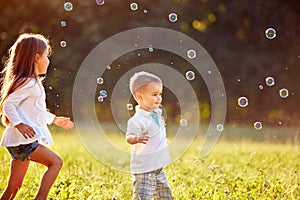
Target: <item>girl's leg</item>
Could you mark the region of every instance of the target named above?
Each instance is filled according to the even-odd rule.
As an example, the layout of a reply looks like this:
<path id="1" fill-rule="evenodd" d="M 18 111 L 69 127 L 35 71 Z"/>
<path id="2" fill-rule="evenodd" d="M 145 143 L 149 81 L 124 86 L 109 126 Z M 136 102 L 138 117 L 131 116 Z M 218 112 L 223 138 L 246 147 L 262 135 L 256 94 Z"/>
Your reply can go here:
<path id="1" fill-rule="evenodd" d="M 19 160 L 12 160 L 11 162 L 11 166 L 10 175 L 7 188 L 6 188 L 1 197 L 0 200 L 13 200 L 17 192 L 21 186 L 25 175 L 27 171 L 30 161 L 28 159 L 24 161 L 23 162 Z"/>
<path id="2" fill-rule="evenodd" d="M 48 167 L 47 171 L 44 174 L 42 178 L 40 186 L 37 194 L 35 200 L 46 200 L 50 189 L 54 182 L 62 166 L 63 162 L 61 158 L 55 153 L 49 149 L 42 145 L 40 145 L 30 156 L 30 160 L 34 161 L 35 162 L 40 163 Z"/>

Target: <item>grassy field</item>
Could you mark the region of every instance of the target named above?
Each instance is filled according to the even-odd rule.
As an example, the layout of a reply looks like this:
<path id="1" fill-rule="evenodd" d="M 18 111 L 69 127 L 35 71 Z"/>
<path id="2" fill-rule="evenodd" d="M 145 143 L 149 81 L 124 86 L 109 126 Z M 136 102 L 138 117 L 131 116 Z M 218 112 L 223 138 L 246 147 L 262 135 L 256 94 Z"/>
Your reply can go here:
<path id="1" fill-rule="evenodd" d="M 189 150 L 178 160 L 165 168 L 165 172 L 168 178 L 175 199 L 211 199 L 215 200 L 220 199 L 285 199 L 300 199 L 300 147 L 297 138 L 290 139 L 291 142 L 283 141 L 285 142 L 260 142 L 255 140 L 227 139 L 223 135 L 212 152 L 206 157 L 202 159 L 199 158 L 199 144 L 193 144 Z M 49 195 L 49 199 L 126 199 L 131 199 L 132 189 L 131 175 L 129 173 L 117 171 L 105 166 L 100 162 L 94 159 L 85 149 L 82 145 L 75 130 L 66 132 L 55 130 L 52 131 L 56 143 L 51 148 L 62 156 L 64 162 L 64 166 Z M 42 166 L 32 163 L 16 199 L 33 199 L 38 187 L 41 175 L 46 168 Z M 5 148 L 1 146 L 0 151 L 0 193 L 4 190 L 8 178 L 10 157 Z M 122 135 L 118 134 L 120 138 L 120 142 L 124 142 Z M 279 131 L 274 129 L 274 132 Z"/>

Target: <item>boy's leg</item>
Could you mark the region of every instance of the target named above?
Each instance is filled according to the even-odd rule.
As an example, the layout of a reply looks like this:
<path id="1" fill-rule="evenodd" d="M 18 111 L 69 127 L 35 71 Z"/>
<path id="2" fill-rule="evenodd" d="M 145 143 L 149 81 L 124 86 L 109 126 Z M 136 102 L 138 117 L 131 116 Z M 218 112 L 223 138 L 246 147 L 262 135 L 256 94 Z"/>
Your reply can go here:
<path id="1" fill-rule="evenodd" d="M 35 200 L 46 200 L 50 189 L 54 182 L 62 166 L 63 162 L 61 158 L 55 153 L 46 147 L 42 145 L 40 145 L 30 156 L 30 160 L 31 160 L 35 162 L 40 163 L 48 167 L 42 178 L 40 186 L 37 194 Z"/>
<path id="2" fill-rule="evenodd" d="M 156 176 L 156 186 L 155 195 L 154 199 L 157 200 L 169 200 L 173 199 L 172 194 L 172 192 L 170 188 L 164 173 L 162 169 Z"/>
<path id="3" fill-rule="evenodd" d="M 133 177 L 133 198 L 131 199 L 136 200 L 151 200 L 153 199 L 156 186 L 156 182 L 154 178 L 153 180 L 153 173 L 149 172 L 150 173 L 134 174 Z"/>
<path id="4" fill-rule="evenodd" d="M 7 187 L 3 193 L 0 199 L 3 200 L 13 200 L 17 192 L 21 186 L 25 175 L 27 171 L 30 161 L 28 159 L 24 161 L 16 160 L 12 160 L 11 163 L 10 175 Z"/>

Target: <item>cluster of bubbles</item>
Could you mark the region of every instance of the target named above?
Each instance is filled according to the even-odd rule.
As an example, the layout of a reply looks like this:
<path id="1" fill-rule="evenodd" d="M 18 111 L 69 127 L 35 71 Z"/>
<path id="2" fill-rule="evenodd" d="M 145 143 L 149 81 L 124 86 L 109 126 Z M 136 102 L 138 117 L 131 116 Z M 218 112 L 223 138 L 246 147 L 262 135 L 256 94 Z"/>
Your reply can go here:
<path id="1" fill-rule="evenodd" d="M 68 12 L 72 11 L 73 9 L 73 4 L 70 2 L 65 2 L 64 5 L 64 10 Z M 64 48 L 67 46 L 67 42 L 63 40 L 60 41 L 60 46 Z M 67 22 L 63 20 L 60 22 L 61 27 L 65 27 L 67 26 Z"/>
<path id="2" fill-rule="evenodd" d="M 287 88 L 281 88 L 279 91 L 279 96 L 282 98 L 287 98 L 289 96 L 289 92 Z M 265 80 L 267 86 L 271 86 L 270 87 L 275 85 L 275 79 L 272 77 L 267 77 Z"/>
<path id="3" fill-rule="evenodd" d="M 262 123 L 257 121 L 256 123 L 255 121 L 253 125 L 256 130 L 258 130 L 262 129 Z"/>
<path id="4" fill-rule="evenodd" d="M 99 93 L 98 100 L 99 102 L 103 102 L 104 100 L 107 96 L 107 91 L 105 90 L 101 90 Z"/>
<path id="5" fill-rule="evenodd" d="M 187 71 L 186 74 L 186 79 L 190 81 L 194 80 L 195 78 L 195 73 L 192 71 Z"/>
<path id="6" fill-rule="evenodd" d="M 178 17 L 176 13 L 170 13 L 168 16 L 169 21 L 172 22 L 176 22 L 178 19 Z M 137 11 L 139 9 L 139 5 L 135 2 L 129 4 L 131 5 L 129 6 L 131 11 Z M 146 10 L 143 10 L 143 13 L 146 14 L 148 13 L 148 10 L 144 9 Z M 96 0 L 96 2 L 102 1 L 100 0 Z M 104 0 L 103 0 L 103 4 L 104 2 Z M 99 5 L 98 2 L 97 4 Z"/>
<path id="7" fill-rule="evenodd" d="M 267 30 L 266 28 L 265 35 L 267 38 L 268 39 L 274 39 L 276 36 L 276 30 L 273 28 L 268 28 Z"/>
<path id="8" fill-rule="evenodd" d="M 177 14 L 175 13 L 170 13 L 168 17 L 170 22 L 176 22 L 178 19 Z"/>
<path id="9" fill-rule="evenodd" d="M 97 5 L 104 5 L 105 1 L 106 0 L 96 0 Z"/>
<path id="10" fill-rule="evenodd" d="M 242 96 L 238 98 L 238 105 L 241 107 L 247 107 L 248 105 L 248 98 L 244 96 Z"/>
<path id="11" fill-rule="evenodd" d="M 130 4 L 130 8 L 133 12 L 134 11 L 138 10 L 138 4 L 136 3 L 132 3 Z"/>

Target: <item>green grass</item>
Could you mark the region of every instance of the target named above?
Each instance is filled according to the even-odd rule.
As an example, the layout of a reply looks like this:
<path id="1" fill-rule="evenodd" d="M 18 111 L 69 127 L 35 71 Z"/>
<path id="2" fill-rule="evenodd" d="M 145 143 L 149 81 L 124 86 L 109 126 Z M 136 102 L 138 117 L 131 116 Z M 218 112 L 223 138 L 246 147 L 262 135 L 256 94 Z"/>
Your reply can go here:
<path id="1" fill-rule="evenodd" d="M 299 143 L 280 142 L 260 142 L 253 140 L 227 140 L 225 130 L 224 135 L 209 155 L 203 159 L 199 158 L 199 144 L 193 144 L 187 152 L 178 160 L 165 168 L 165 172 L 168 178 L 175 199 L 271 199 L 300 199 L 300 148 Z M 82 145 L 75 131 L 69 131 L 65 132 L 60 129 L 52 129 L 55 143 L 51 148 L 56 152 L 61 155 L 64 161 L 64 166 L 49 195 L 49 199 L 131 199 L 132 189 L 131 175 L 129 173 L 117 171 L 105 166 L 88 153 Z M 36 193 L 42 173 L 47 169 L 40 165 L 32 163 L 25 178 L 23 185 L 15 199 L 32 199 Z M 10 158 L 4 147 L 0 147 L 0 192 L 4 191 L 9 173 L 9 166 Z M 119 140 L 120 144 L 124 142 L 124 138 L 119 133 L 114 136 L 114 141 Z M 244 129 L 251 133 L 253 129 Z"/>

